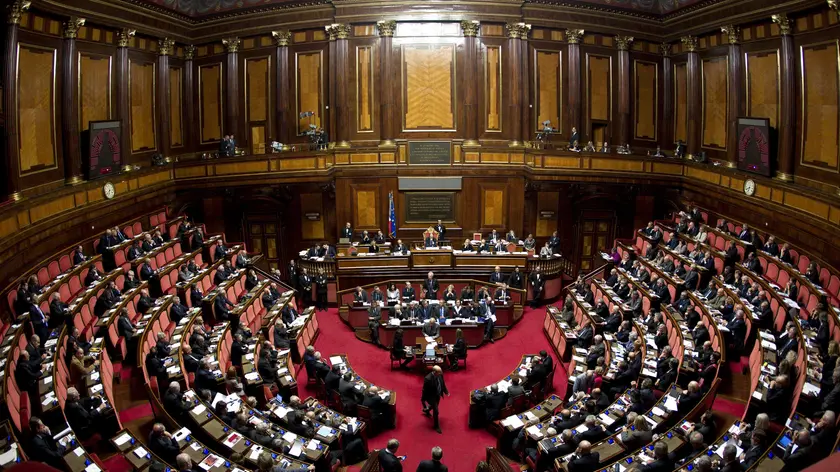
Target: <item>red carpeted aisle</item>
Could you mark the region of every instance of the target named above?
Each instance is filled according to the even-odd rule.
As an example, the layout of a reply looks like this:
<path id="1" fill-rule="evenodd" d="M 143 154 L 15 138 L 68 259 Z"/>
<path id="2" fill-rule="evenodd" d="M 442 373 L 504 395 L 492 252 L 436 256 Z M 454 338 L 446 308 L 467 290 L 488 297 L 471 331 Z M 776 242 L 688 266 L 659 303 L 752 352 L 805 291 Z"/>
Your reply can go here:
<path id="1" fill-rule="evenodd" d="M 485 446 L 495 446 L 495 438 L 483 429 L 468 429 L 469 392 L 499 380 L 511 372 L 524 354 L 536 353 L 543 349 L 554 355 L 542 330 L 545 309 L 532 310 L 526 307 L 522 320 L 511 329 L 505 337 L 493 344 L 486 344 L 480 348 L 469 351 L 468 368 L 457 372 L 445 372 L 445 379 L 451 396 L 442 401 L 440 415 L 442 436 L 432 430 L 432 419 L 422 415 L 420 400 L 423 370 L 391 370 L 388 351 L 356 339 L 351 329 L 340 320 L 336 309 L 318 313 L 320 332 L 315 348 L 326 357 L 332 354 L 345 353 L 354 370 L 364 378 L 376 384 L 397 392 L 397 429 L 383 432 L 370 440 L 370 448 L 383 448 L 390 438 L 395 437 L 401 441 L 400 453 L 408 456 L 404 467 L 407 472 L 415 470 L 420 460 L 429 459 L 431 447 L 438 445 L 444 449 L 444 462 L 450 470 L 462 472 L 473 470 L 477 462 L 485 458 Z M 559 369 L 553 380 L 558 394 L 563 394 L 567 383 L 565 370 Z M 298 380 L 302 397 L 315 395 L 315 388 L 307 389 L 305 369 L 301 369 Z"/>

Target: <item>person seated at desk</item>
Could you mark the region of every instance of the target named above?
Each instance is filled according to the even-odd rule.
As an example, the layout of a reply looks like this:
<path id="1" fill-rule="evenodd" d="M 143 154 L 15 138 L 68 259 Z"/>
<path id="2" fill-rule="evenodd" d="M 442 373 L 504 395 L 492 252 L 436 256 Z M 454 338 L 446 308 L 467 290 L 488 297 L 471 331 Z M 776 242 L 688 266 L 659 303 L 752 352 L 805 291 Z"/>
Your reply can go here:
<path id="1" fill-rule="evenodd" d="M 586 145 L 583 149 L 584 152 L 596 152 L 596 148 L 593 142 L 594 141 L 588 141 Z"/>
<path id="2" fill-rule="evenodd" d="M 129 262 L 134 261 L 139 258 L 145 255 L 146 252 L 143 249 L 140 240 L 135 240 L 132 245 L 129 249 L 127 253 L 127 259 Z"/>
<path id="3" fill-rule="evenodd" d="M 473 252 L 474 250 L 470 239 L 468 237 L 466 240 L 465 238 L 463 245 L 461 249 L 462 252 Z"/>
<path id="4" fill-rule="evenodd" d="M 431 317 L 428 322 L 425 323 L 422 330 L 424 336 L 436 339 L 440 334 L 440 326 L 438 322 L 436 317 Z"/>
<path id="5" fill-rule="evenodd" d="M 462 288 L 460 296 L 460 300 L 463 302 L 470 301 L 474 300 L 475 296 L 474 290 L 471 285 L 467 285 Z"/>
<path id="6" fill-rule="evenodd" d="M 409 250 L 407 245 L 403 244 L 401 239 L 398 239 L 396 244 L 393 246 L 392 250 L 392 254 L 407 254 Z"/>
<path id="7" fill-rule="evenodd" d="M 457 295 L 454 289 L 454 285 L 450 284 L 447 288 L 443 295 L 443 300 L 446 302 L 452 301 L 452 302 L 456 301 L 457 297 Z"/>
<path id="8" fill-rule="evenodd" d="M 379 230 L 375 236 L 374 234 L 373 241 L 380 245 L 385 243 L 386 241 L 385 235 L 383 234 L 381 230 Z"/>
<path id="9" fill-rule="evenodd" d="M 569 461 L 567 465 L 568 472 L 592 472 L 598 469 L 600 458 L 600 453 L 591 451 L 592 446 L 590 442 L 584 440 L 579 443 L 574 455 Z"/>
<path id="10" fill-rule="evenodd" d="M 551 257 L 553 253 L 552 249 L 549 242 L 546 242 L 543 248 L 541 248 L 539 256 L 543 257 Z"/>
<path id="11" fill-rule="evenodd" d="M 369 297 L 366 291 L 364 291 L 361 287 L 357 287 L 355 292 L 354 293 L 354 303 L 368 303 L 369 301 Z"/>
<path id="12" fill-rule="evenodd" d="M 51 430 L 37 417 L 34 416 L 29 418 L 29 431 L 31 435 L 29 443 L 30 447 L 27 451 L 29 456 L 58 470 L 65 470 L 63 458 L 66 451 L 65 446 L 61 445 L 54 439 Z"/>
<path id="13" fill-rule="evenodd" d="M 495 301 L 502 303 L 507 303 L 510 299 L 510 293 L 507 289 L 507 285 L 503 283 L 495 290 L 494 297 Z"/>
<path id="14" fill-rule="evenodd" d="M 527 251 L 531 251 L 535 249 L 536 245 L 536 241 L 532 234 L 528 234 L 527 238 L 523 241 L 523 245 L 525 250 Z"/>
<path id="15" fill-rule="evenodd" d="M 434 235 L 430 233 L 425 237 L 424 242 L 424 247 L 427 248 L 437 248 L 438 246 L 438 239 Z"/>
<path id="16" fill-rule="evenodd" d="M 447 317 L 448 310 L 445 303 L 438 303 L 440 304 L 435 304 L 429 307 L 428 317 L 438 319 L 442 319 Z"/>
<path id="17" fill-rule="evenodd" d="M 495 229 L 493 229 L 487 238 L 487 242 L 494 244 L 500 240 L 501 240 L 501 237 Z"/>
<path id="18" fill-rule="evenodd" d="M 219 293 L 216 297 L 214 303 L 214 310 L 215 318 L 219 321 L 225 321 L 229 320 L 231 314 L 230 309 L 234 307 L 233 303 L 229 301 L 224 293 Z"/>
<path id="19" fill-rule="evenodd" d="M 456 339 L 454 345 L 452 345 L 451 350 L 447 355 L 447 358 L 450 366 L 449 371 L 456 371 L 459 369 L 458 364 L 458 359 L 466 359 L 467 355 L 467 345 L 461 328 L 456 329 Z"/>
<path id="20" fill-rule="evenodd" d="M 371 414 L 371 420 L 377 424 L 390 424 L 393 422 L 389 408 L 389 401 L 382 399 L 379 395 L 379 389 L 375 386 L 371 386 L 366 390 L 361 404 L 369 409 Z"/>
<path id="21" fill-rule="evenodd" d="M 456 300 L 454 304 L 450 309 L 450 313 L 449 317 L 454 318 L 469 318 L 472 314 L 470 308 L 462 304 L 461 300 Z"/>
<path id="22" fill-rule="evenodd" d="M 400 302 L 400 292 L 394 283 L 391 283 L 386 290 L 386 298 L 388 305 L 392 305 Z"/>
<path id="23" fill-rule="evenodd" d="M 78 245 L 73 251 L 72 258 L 74 266 L 81 264 L 87 260 L 87 258 L 84 253 L 82 245 Z"/>
<path id="24" fill-rule="evenodd" d="M 499 391 L 498 384 L 493 384 L 485 397 L 485 407 L 486 421 L 489 423 L 501 418 L 501 412 L 507 403 L 508 397 L 508 393 Z"/>
<path id="25" fill-rule="evenodd" d="M 402 311 L 402 307 L 399 303 L 391 307 L 389 313 L 389 318 L 392 318 L 400 320 L 407 319 L 408 315 Z"/>
<path id="26" fill-rule="evenodd" d="M 219 385 L 216 377 L 211 369 L 210 360 L 207 358 L 203 358 L 195 375 L 195 381 L 194 386 L 197 391 L 207 390 L 208 391 L 216 391 Z"/>
<path id="27" fill-rule="evenodd" d="M 510 229 L 507 234 L 506 234 L 504 239 L 507 241 L 515 244 L 519 239 L 516 235 L 514 230 Z"/>
<path id="28" fill-rule="evenodd" d="M 335 258 L 336 254 L 335 248 L 326 243 L 319 248 L 318 253 L 318 257 L 330 259 L 331 258 Z"/>
<path id="29" fill-rule="evenodd" d="M 359 243 L 363 245 L 366 245 L 370 244 L 372 240 L 367 230 L 364 230 L 360 238 Z"/>
<path id="30" fill-rule="evenodd" d="M 508 243 L 506 240 L 502 239 L 496 241 L 492 248 L 493 252 L 500 253 L 506 253 L 507 251 Z"/>
<path id="31" fill-rule="evenodd" d="M 424 280 L 423 288 L 425 292 L 425 299 L 437 299 L 437 293 L 439 289 L 439 285 L 438 280 L 434 277 L 434 273 L 430 271 L 427 275 L 427 279 Z"/>
<path id="32" fill-rule="evenodd" d="M 416 300 L 416 293 L 414 288 L 413 288 L 411 283 L 407 281 L 403 290 L 402 291 L 402 300 L 405 302 L 411 302 Z"/>
<path id="33" fill-rule="evenodd" d="M 491 252 L 492 247 L 492 243 L 487 243 L 489 242 L 485 239 L 481 239 L 478 245 L 475 249 L 476 252 L 480 253 L 485 252 L 483 253 L 487 253 Z"/>

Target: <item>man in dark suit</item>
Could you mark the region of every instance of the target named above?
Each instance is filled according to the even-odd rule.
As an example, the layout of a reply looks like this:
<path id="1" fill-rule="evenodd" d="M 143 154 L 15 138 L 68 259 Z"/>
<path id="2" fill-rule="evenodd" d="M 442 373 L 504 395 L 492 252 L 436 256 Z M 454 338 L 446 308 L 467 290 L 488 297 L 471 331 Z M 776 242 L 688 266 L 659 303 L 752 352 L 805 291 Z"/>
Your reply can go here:
<path id="1" fill-rule="evenodd" d="M 188 309 L 185 305 L 182 304 L 180 298 L 177 296 L 175 296 L 172 302 L 170 309 L 170 319 L 177 325 L 181 319 L 187 315 Z"/>
<path id="2" fill-rule="evenodd" d="M 425 298 L 430 299 L 437 299 L 437 293 L 439 289 L 439 284 L 438 280 L 434 277 L 434 273 L 430 271 L 427 276 L 427 280 L 425 278 L 423 287 L 426 293 Z"/>
<path id="3" fill-rule="evenodd" d="M 445 240 L 446 228 L 442 223 L 442 220 L 438 220 L 436 225 L 432 228 L 438 232 L 438 236 L 439 240 Z"/>
<path id="4" fill-rule="evenodd" d="M 176 439 L 174 439 L 170 433 L 166 431 L 164 425 L 160 423 L 156 423 L 153 428 L 150 434 L 148 445 L 150 451 L 169 463 L 172 463 L 180 451 L 180 448 Z"/>
<path id="5" fill-rule="evenodd" d="M 408 250 L 408 246 L 402 243 L 401 239 L 400 238 L 394 246 L 393 245 L 392 252 L 394 254 L 404 254 L 409 251 Z"/>
<path id="6" fill-rule="evenodd" d="M 237 334 L 234 338 L 230 348 L 230 361 L 233 366 L 242 366 L 242 360 L 248 350 L 246 345 L 243 341 L 243 338 L 241 334 Z"/>
<path id="7" fill-rule="evenodd" d="M 299 314 L 296 309 L 292 305 L 288 304 L 281 310 L 281 318 L 283 322 L 287 325 L 292 324 Z"/>
<path id="8" fill-rule="evenodd" d="M 310 277 L 306 268 L 303 268 L 301 274 L 299 278 L 299 285 L 302 295 L 302 300 L 304 304 L 308 306 L 312 304 L 312 278 Z"/>
<path id="9" fill-rule="evenodd" d="M 214 311 L 216 319 L 222 321 L 228 320 L 230 317 L 230 308 L 234 307 L 233 303 L 228 300 L 224 293 L 219 293 L 216 297 L 214 304 Z"/>
<path id="10" fill-rule="evenodd" d="M 38 335 L 45 343 L 49 338 L 48 317 L 47 317 L 35 300 L 33 296 L 29 296 L 30 301 L 29 314 L 34 333 Z"/>
<path id="11" fill-rule="evenodd" d="M 785 336 L 780 337 L 780 342 L 777 344 L 779 352 L 778 359 L 784 359 L 789 351 L 797 352 L 798 346 L 798 339 L 796 329 L 794 326 L 790 326 L 787 331 Z"/>
<path id="12" fill-rule="evenodd" d="M 486 419 L 488 423 L 499 419 L 501 415 L 501 411 L 507 403 L 508 399 L 508 393 L 504 392 L 500 392 L 497 384 L 493 384 L 485 398 L 485 409 Z"/>
<path id="13" fill-rule="evenodd" d="M 499 284 L 504 283 L 506 279 L 504 275 L 501 271 L 500 266 L 496 266 L 494 271 L 489 278 L 489 282 L 492 283 Z"/>
<path id="14" fill-rule="evenodd" d="M 692 333 L 693 338 L 695 346 L 702 346 L 706 341 L 710 340 L 709 332 L 705 325 L 704 321 L 698 321 Z"/>
<path id="15" fill-rule="evenodd" d="M 390 439 L 387 444 L 386 448 L 381 450 L 379 456 L 379 461 L 381 472 L 402 472 L 402 462 L 403 458 L 396 456 L 400 443 L 397 439 Z"/>
<path id="16" fill-rule="evenodd" d="M 432 456 L 432 460 L 422 460 L 418 466 L 417 472 L 448 472 L 448 468 L 440 462 L 444 453 L 439 446 L 433 447 L 431 452 Z"/>
<path id="17" fill-rule="evenodd" d="M 367 303 L 370 301 L 369 298 L 368 293 L 360 287 L 357 287 L 356 290 L 353 295 L 354 297 L 354 302 L 357 303 Z"/>
<path id="18" fill-rule="evenodd" d="M 727 325 L 727 329 L 729 330 L 733 347 L 738 350 L 742 349 L 745 345 L 746 327 L 743 310 L 739 310 L 735 313 L 735 317 L 733 321 Z"/>
<path id="19" fill-rule="evenodd" d="M 169 384 L 163 399 L 163 405 L 166 412 L 175 418 L 184 418 L 188 411 L 193 408 L 193 404 L 184 398 L 177 381 L 174 381 Z"/>
<path id="20" fill-rule="evenodd" d="M 659 441 L 654 444 L 654 461 L 643 466 L 641 470 L 644 472 L 672 472 L 675 468 L 674 461 L 669 456 L 667 443 Z"/>
<path id="21" fill-rule="evenodd" d="M 678 411 L 681 413 L 687 413 L 693 409 L 700 401 L 703 395 L 699 387 L 699 383 L 695 381 L 689 382 L 687 390 L 683 391 L 678 401 Z M 672 469 L 668 469 L 673 471 L 673 466 Z"/>
<path id="22" fill-rule="evenodd" d="M 352 241 L 353 235 L 353 230 L 350 222 L 347 222 L 345 226 L 342 230 L 340 236 L 340 238 L 346 238 L 350 241 Z"/>
<path id="23" fill-rule="evenodd" d="M 276 370 L 272 364 L 268 350 L 262 349 L 260 352 L 258 363 L 258 372 L 265 383 L 270 385 L 276 381 Z"/>
<path id="24" fill-rule="evenodd" d="M 210 365 L 209 360 L 205 358 L 201 362 L 199 368 L 196 372 L 195 379 L 195 388 L 198 390 L 204 390 L 215 391 L 219 384 L 216 377 L 210 369 Z"/>
<path id="25" fill-rule="evenodd" d="M 402 291 L 402 297 L 404 302 L 410 302 L 416 300 L 416 293 L 410 282 L 406 282 L 405 286 Z"/>
<path id="26" fill-rule="evenodd" d="M 38 418 L 33 416 L 29 421 L 29 428 L 31 435 L 30 442 L 31 448 L 26 450 L 31 457 L 35 458 L 58 470 L 65 470 L 63 458 L 65 451 L 65 447 L 57 443 L 48 427 Z"/>
<path id="27" fill-rule="evenodd" d="M 422 331 L 424 336 L 430 337 L 436 339 L 440 334 L 440 326 L 437 320 L 434 316 L 430 318 L 429 322 L 424 324 Z"/>
<path id="28" fill-rule="evenodd" d="M 588 441 L 581 441 L 578 445 L 576 452 L 576 456 L 569 461 L 567 465 L 567 470 L 570 472 L 594 472 L 598 467 L 600 456 L 598 452 L 591 452 L 591 443 Z"/>
<path id="29" fill-rule="evenodd" d="M 67 395 L 64 410 L 68 422 L 76 436 L 83 441 L 87 440 L 97 433 L 97 428 L 95 425 L 100 416 L 99 411 L 96 407 L 102 402 L 97 402 L 92 399 L 81 399 L 79 392 L 75 387 L 69 387 L 66 393 Z"/>
<path id="30" fill-rule="evenodd" d="M 531 307 L 535 308 L 539 306 L 542 300 L 543 294 L 543 289 L 545 284 L 545 280 L 540 271 L 539 266 L 530 274 L 529 280 L 531 284 L 532 292 L 532 298 Z"/>
<path id="31" fill-rule="evenodd" d="M 143 256 L 145 253 L 142 248 L 141 244 L 139 240 L 135 240 L 135 241 L 128 251 L 127 256 L 128 261 L 133 261 L 138 258 Z"/>
<path id="32" fill-rule="evenodd" d="M 188 373 L 194 373 L 198 370 L 200 363 L 200 358 L 192 353 L 192 347 L 188 344 L 184 344 L 181 349 L 185 367 Z"/>
<path id="33" fill-rule="evenodd" d="M 222 240 L 218 239 L 213 253 L 214 257 L 214 260 L 225 259 L 227 254 L 227 250 Z"/>
<path id="34" fill-rule="evenodd" d="M 440 366 L 434 366 L 431 372 L 425 376 L 422 389 L 421 402 L 423 409 L 423 413 L 429 417 L 430 413 L 434 421 L 434 430 L 440 434 L 442 434 L 439 422 L 439 403 L 444 395 L 450 396 L 446 386 Z"/>
<path id="35" fill-rule="evenodd" d="M 339 365 L 333 365 L 329 372 L 328 372 L 324 378 L 324 381 L 327 391 L 338 391 L 339 386 L 341 378 L 341 370 Z"/>

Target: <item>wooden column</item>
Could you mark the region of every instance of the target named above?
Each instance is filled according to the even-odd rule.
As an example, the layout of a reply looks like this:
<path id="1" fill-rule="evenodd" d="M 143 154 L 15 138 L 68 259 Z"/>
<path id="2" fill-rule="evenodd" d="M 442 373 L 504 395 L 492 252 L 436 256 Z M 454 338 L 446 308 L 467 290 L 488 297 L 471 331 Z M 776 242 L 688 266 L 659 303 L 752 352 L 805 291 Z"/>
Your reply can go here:
<path id="1" fill-rule="evenodd" d="M 19 149 L 17 122 L 17 75 L 18 51 L 17 45 L 19 25 L 22 12 L 29 8 L 29 1 L 16 0 L 9 6 L 8 11 L 5 50 L 4 57 L 6 61 L 3 98 L 4 104 L 3 109 L 6 115 L 5 126 L 6 149 L 3 158 L 5 172 L 3 196 L 13 201 L 21 200 Z"/>
<path id="2" fill-rule="evenodd" d="M 659 48 L 662 56 L 662 88 L 660 113 L 662 118 L 657 125 L 660 130 L 660 137 L 658 144 L 663 148 L 670 148 L 675 141 L 674 136 L 674 105 L 673 96 L 674 92 L 673 75 L 673 65 L 671 57 L 671 45 L 667 43 L 662 43 Z"/>
<path id="3" fill-rule="evenodd" d="M 530 89 L 532 82 L 529 78 L 529 47 L 528 38 L 531 27 L 530 24 L 519 23 L 519 34 L 520 54 L 519 59 L 520 63 L 519 70 L 521 71 L 520 104 L 520 134 L 524 143 L 531 140 L 533 128 L 531 125 L 531 96 Z"/>
<path id="4" fill-rule="evenodd" d="M 729 167 L 737 167 L 738 157 L 737 145 L 738 141 L 737 128 L 738 117 L 745 115 L 744 104 L 744 64 L 740 42 L 740 28 L 734 25 L 729 25 L 721 28 L 722 32 L 727 35 L 728 45 L 729 88 L 727 110 L 727 158 Z"/>
<path id="5" fill-rule="evenodd" d="M 524 145 L 523 140 L 521 124 L 521 118 L 522 114 L 521 107 L 525 106 L 523 99 L 523 85 L 525 78 L 522 68 L 520 40 L 521 27 L 522 23 L 509 23 L 505 26 L 508 38 L 508 47 L 507 64 L 510 80 L 510 84 L 508 88 L 509 102 L 506 124 L 509 128 L 509 145 L 512 147 L 519 147 Z"/>
<path id="6" fill-rule="evenodd" d="M 794 48 L 792 34 L 792 21 L 788 19 L 787 15 L 783 13 L 772 16 L 772 21 L 778 25 L 781 33 L 780 62 L 780 105 L 779 122 L 777 126 L 779 135 L 778 164 L 776 171 L 776 178 L 786 181 L 792 180 L 796 155 L 795 145 L 797 112 L 796 101 L 796 83 L 795 68 L 796 54 Z"/>
<path id="7" fill-rule="evenodd" d="M 165 38 L 158 41 L 159 46 L 158 50 L 157 77 L 157 103 L 156 107 L 159 126 L 158 133 L 159 138 L 158 143 L 159 152 L 165 157 L 169 157 L 171 150 L 170 121 L 170 100 L 169 57 L 172 53 L 174 48 L 174 40 Z"/>
<path id="8" fill-rule="evenodd" d="M 687 154 L 695 154 L 699 152 L 702 140 L 701 119 L 701 102 L 702 96 L 700 72 L 699 55 L 697 51 L 697 38 L 693 36 L 686 36 L 680 39 L 687 53 L 687 140 Z"/>
<path id="9" fill-rule="evenodd" d="M 182 101 L 185 112 L 184 117 L 186 125 L 184 128 L 186 150 L 193 152 L 196 150 L 198 141 L 196 131 L 198 128 L 196 118 L 195 85 L 194 60 L 196 49 L 194 45 L 187 45 L 184 49 L 184 94 Z"/>
<path id="10" fill-rule="evenodd" d="M 62 96 L 61 100 L 62 142 L 65 176 L 65 181 L 69 184 L 76 184 L 81 182 L 83 178 L 81 160 L 81 155 L 79 121 L 79 108 L 78 85 L 79 75 L 76 42 L 78 30 L 85 23 L 85 19 L 73 17 L 63 23 L 63 30 L 62 57 L 66 59 L 62 61 Z"/>
<path id="11" fill-rule="evenodd" d="M 619 146 L 629 144 L 629 137 L 632 135 L 631 130 L 630 108 L 631 96 L 630 89 L 631 75 L 629 48 L 635 38 L 628 36 L 616 36 L 615 40 L 618 51 L 617 53 L 618 75 L 618 114 L 617 119 L 618 123 L 616 137 Z"/>
<path id="12" fill-rule="evenodd" d="M 334 24 L 336 77 L 335 84 L 335 102 L 333 106 L 333 111 L 336 115 L 334 134 L 335 136 L 336 147 L 349 148 L 350 114 L 350 105 L 349 86 L 350 82 L 349 63 L 350 58 L 349 51 L 349 37 L 351 29 L 350 25 L 344 24 Z"/>
<path id="13" fill-rule="evenodd" d="M 465 20 L 460 22 L 464 38 L 464 62 L 463 89 L 464 101 L 462 110 L 463 116 L 463 146 L 478 146 L 478 113 L 477 98 L 478 76 L 477 72 L 478 62 L 477 42 L 476 37 L 480 29 L 480 22 L 473 20 Z"/>
<path id="14" fill-rule="evenodd" d="M 379 92 L 380 114 L 379 120 L 380 132 L 380 147 L 395 147 L 394 140 L 398 131 L 395 127 L 395 123 L 399 122 L 395 106 L 393 85 L 395 81 L 391 79 L 396 77 L 393 55 L 393 37 L 396 27 L 396 20 L 384 20 L 377 23 L 377 28 L 379 36 L 379 51 L 380 69 Z"/>
<path id="15" fill-rule="evenodd" d="M 579 133 L 587 128 L 581 124 L 582 108 L 581 96 L 582 92 L 581 61 L 580 43 L 583 39 L 584 33 L 584 29 L 571 29 L 566 31 L 566 37 L 568 44 L 568 85 L 569 89 L 568 94 L 569 117 L 568 119 L 570 132 L 569 136 L 571 136 L 571 128 L 576 128 Z M 580 139 L 585 139 L 582 135 Z"/>
<path id="16" fill-rule="evenodd" d="M 222 42 L 227 52 L 226 57 L 225 96 L 224 108 L 225 120 L 225 129 L 222 134 L 235 136 L 233 138 L 243 143 L 249 142 L 249 138 L 243 139 L 243 135 L 240 134 L 239 124 L 240 82 L 238 51 L 242 41 L 237 37 L 230 37 L 232 38 L 223 39 Z"/>
<path id="17" fill-rule="evenodd" d="M 291 114 L 292 106 L 290 102 L 290 84 L 288 51 L 288 47 L 291 36 L 290 31 L 273 31 L 272 36 L 274 37 L 276 48 L 275 56 L 276 64 L 276 117 L 275 121 L 276 125 L 275 135 L 277 141 L 285 145 L 289 143 L 292 136 L 297 135 L 293 132 L 296 121 L 292 119 Z"/>
<path id="18" fill-rule="evenodd" d="M 123 29 L 118 32 L 118 45 L 116 57 L 117 99 L 117 117 L 121 123 L 121 148 L 122 162 L 126 168 L 130 167 L 129 159 L 131 142 L 129 125 L 130 115 L 129 74 L 129 66 L 128 47 L 131 37 L 135 35 L 135 30 L 129 29 Z"/>

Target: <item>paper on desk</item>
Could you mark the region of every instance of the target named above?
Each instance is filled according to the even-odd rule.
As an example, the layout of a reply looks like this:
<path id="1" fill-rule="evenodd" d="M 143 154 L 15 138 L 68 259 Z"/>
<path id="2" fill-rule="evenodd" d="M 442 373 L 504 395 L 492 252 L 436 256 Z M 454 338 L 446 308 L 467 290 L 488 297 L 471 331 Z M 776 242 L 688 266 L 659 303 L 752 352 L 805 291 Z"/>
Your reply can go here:
<path id="1" fill-rule="evenodd" d="M 316 434 L 323 437 L 330 437 L 333 433 L 332 434 L 332 429 L 326 426 L 321 426 L 318 430 Z"/>
<path id="2" fill-rule="evenodd" d="M 508 417 L 501 421 L 501 424 L 505 426 L 510 428 L 515 429 L 521 428 L 525 424 L 515 415 L 513 415 Z"/>
<path id="3" fill-rule="evenodd" d="M 319 441 L 312 439 L 307 444 L 307 449 L 314 450 L 318 450 L 318 447 Z"/>
<path id="4" fill-rule="evenodd" d="M 289 455 L 296 457 L 298 457 L 301 455 L 302 451 L 301 443 L 297 442 L 295 442 L 289 451 Z"/>
<path id="5" fill-rule="evenodd" d="M 91 463 L 91 464 L 87 466 L 84 470 L 86 472 L 101 472 L 101 470 L 99 467 L 96 463 Z"/>
<path id="6" fill-rule="evenodd" d="M 723 457 L 723 453 L 724 449 L 728 444 L 732 444 L 736 449 L 736 456 L 740 456 L 743 452 L 743 449 L 741 448 L 736 444 L 728 442 L 725 442 L 719 446 L 715 451 L 715 452 L 718 456 Z"/>
<path id="7" fill-rule="evenodd" d="M 804 383 L 802 392 L 806 394 L 808 394 L 819 395 L 820 391 L 820 387 L 817 386 L 809 382 L 805 382 L 807 383 Z"/>
<path id="8" fill-rule="evenodd" d="M 259 445 L 254 445 L 249 456 L 250 459 L 256 461 L 263 449 L 263 447 Z"/>
<path id="9" fill-rule="evenodd" d="M 245 374 L 245 379 L 255 381 L 260 379 L 260 374 L 256 371 L 254 371 L 249 373 Z"/>
<path id="10" fill-rule="evenodd" d="M 532 435 L 537 438 L 541 438 L 543 435 L 542 430 L 536 426 L 538 425 L 533 425 L 529 427 L 528 427 L 526 431 Z"/>
<path id="11" fill-rule="evenodd" d="M 194 409 L 193 407 L 192 413 L 197 414 L 201 414 L 206 410 L 206 406 L 203 403 L 199 403 Z"/>
<path id="12" fill-rule="evenodd" d="M 293 442 L 297 439 L 297 435 L 291 432 L 287 432 L 283 434 L 282 439 L 285 441 L 289 442 Z"/>
<path id="13" fill-rule="evenodd" d="M 670 411 L 674 411 L 674 412 L 678 410 L 678 405 L 677 400 L 673 397 L 667 394 L 664 406 Z"/>
<path id="14" fill-rule="evenodd" d="M 140 446 L 138 447 L 132 451 L 136 456 L 140 458 L 144 458 L 148 453 L 144 447 Z"/>
<path id="15" fill-rule="evenodd" d="M 330 359 L 330 363 L 333 365 L 339 365 L 344 364 L 344 360 L 343 357 L 339 356 L 331 356 Z"/>
<path id="16" fill-rule="evenodd" d="M 598 415 L 598 419 L 606 426 L 610 426 L 616 421 L 608 415 L 604 413 L 602 413 Z"/>
<path id="17" fill-rule="evenodd" d="M 82 447 L 78 447 L 73 451 L 76 456 L 81 456 L 85 454 L 85 452 L 83 448 Z"/>
<path id="18" fill-rule="evenodd" d="M 651 411 L 652 411 L 654 415 L 662 417 L 666 416 L 666 413 L 661 408 L 654 406 Z"/>
<path id="19" fill-rule="evenodd" d="M 114 440 L 114 443 L 118 446 L 120 446 L 130 441 L 131 437 L 131 435 L 127 433 L 125 433 Z"/>

